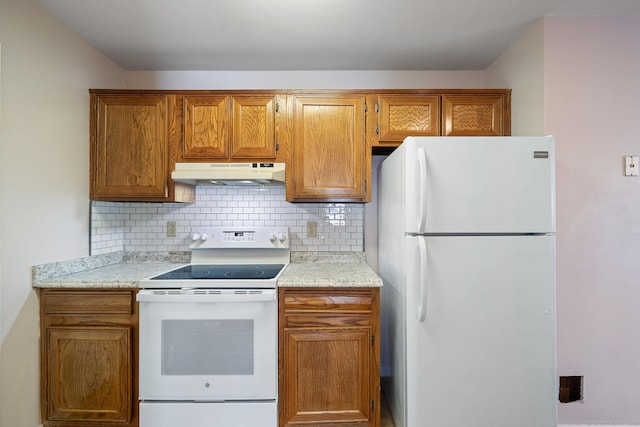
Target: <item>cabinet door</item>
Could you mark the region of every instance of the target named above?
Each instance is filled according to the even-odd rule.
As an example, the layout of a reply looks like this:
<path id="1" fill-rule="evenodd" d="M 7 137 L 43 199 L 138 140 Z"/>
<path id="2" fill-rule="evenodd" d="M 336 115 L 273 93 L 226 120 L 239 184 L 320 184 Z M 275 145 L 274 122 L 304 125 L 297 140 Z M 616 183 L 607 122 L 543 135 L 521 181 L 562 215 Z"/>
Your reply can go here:
<path id="1" fill-rule="evenodd" d="M 379 288 L 280 288 L 279 296 L 279 426 L 284 427 L 320 425 L 350 427 L 378 427 L 380 422 L 379 339 Z"/>
<path id="2" fill-rule="evenodd" d="M 166 100 L 163 95 L 109 96 L 104 95 L 97 98 L 95 125 L 92 129 L 91 169 L 92 175 L 91 196 L 92 200 L 141 200 L 168 197 L 168 148 L 167 143 Z"/>
<path id="3" fill-rule="evenodd" d="M 132 402 L 131 395 L 133 376 L 133 363 L 131 355 L 132 335 L 131 327 L 62 327 L 48 328 L 46 337 L 48 352 L 46 357 L 48 380 L 48 390 L 47 421 L 92 421 L 129 423 L 132 417 Z"/>
<path id="4" fill-rule="evenodd" d="M 510 134 L 510 130 L 506 130 L 503 109 L 504 97 L 500 95 L 443 95 L 443 134 L 446 136 L 500 136 Z"/>
<path id="5" fill-rule="evenodd" d="M 277 152 L 275 132 L 275 96 L 233 96 L 232 101 L 232 119 L 231 158 L 236 159 L 275 159 Z"/>
<path id="6" fill-rule="evenodd" d="M 287 362 L 284 366 L 284 374 L 287 379 L 286 388 L 281 406 L 285 410 L 281 417 L 281 426 L 327 425 L 338 426 L 343 425 L 351 427 L 360 426 L 370 426 L 371 412 L 370 379 L 371 357 L 371 331 L 368 327 L 342 330 L 287 330 L 284 335 L 284 349 Z"/>
<path id="7" fill-rule="evenodd" d="M 383 142 L 400 142 L 409 136 L 438 136 L 440 132 L 440 97 L 436 95 L 408 95 L 380 95 L 378 104 L 379 116 L 378 141 Z"/>
<path id="8" fill-rule="evenodd" d="M 229 114 L 228 97 L 224 96 L 184 96 L 184 137 L 182 151 L 182 157 L 186 159 L 226 159 L 229 154 L 229 125 L 228 120 Z"/>
<path id="9" fill-rule="evenodd" d="M 364 96 L 335 95 L 318 97 L 294 96 L 293 142 L 292 140 L 293 157 L 291 167 L 293 176 L 287 190 L 287 200 L 294 201 L 362 201 L 366 196 L 365 180 L 366 160 L 364 125 Z"/>

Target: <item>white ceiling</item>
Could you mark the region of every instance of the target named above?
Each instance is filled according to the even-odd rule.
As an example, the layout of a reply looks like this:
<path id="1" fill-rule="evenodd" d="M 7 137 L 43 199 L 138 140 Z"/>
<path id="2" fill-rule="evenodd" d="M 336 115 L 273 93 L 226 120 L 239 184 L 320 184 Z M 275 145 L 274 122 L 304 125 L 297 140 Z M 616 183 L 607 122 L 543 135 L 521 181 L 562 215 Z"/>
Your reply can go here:
<path id="1" fill-rule="evenodd" d="M 123 68 L 129 70 L 483 70 L 534 22 L 544 15 L 640 15 L 640 0 L 268 0 L 33 0 Z"/>

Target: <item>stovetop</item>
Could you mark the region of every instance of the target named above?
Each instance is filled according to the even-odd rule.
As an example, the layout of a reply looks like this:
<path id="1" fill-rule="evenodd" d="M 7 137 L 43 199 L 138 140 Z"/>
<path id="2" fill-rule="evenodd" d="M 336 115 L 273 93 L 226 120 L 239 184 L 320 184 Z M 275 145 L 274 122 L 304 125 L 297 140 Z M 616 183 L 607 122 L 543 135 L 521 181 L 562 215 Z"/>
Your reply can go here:
<path id="1" fill-rule="evenodd" d="M 275 278 L 285 266 L 285 264 L 190 264 L 170 271 L 151 278 L 148 280 L 203 280 L 210 279 L 233 280 L 242 280 L 246 279 L 265 280 Z"/>

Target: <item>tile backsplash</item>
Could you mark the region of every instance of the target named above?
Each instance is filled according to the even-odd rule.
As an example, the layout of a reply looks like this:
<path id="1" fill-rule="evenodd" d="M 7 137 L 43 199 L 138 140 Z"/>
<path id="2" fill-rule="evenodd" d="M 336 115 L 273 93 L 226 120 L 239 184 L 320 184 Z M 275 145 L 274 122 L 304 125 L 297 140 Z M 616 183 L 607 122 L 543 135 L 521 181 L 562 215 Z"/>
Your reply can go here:
<path id="1" fill-rule="evenodd" d="M 363 251 L 363 204 L 327 203 L 290 203 L 285 201 L 285 188 L 280 186 L 254 187 L 226 187 L 198 186 L 196 190 L 196 202 L 192 204 L 174 203 L 110 202 L 91 202 L 91 255 L 97 255 L 121 251 L 162 252 L 187 251 L 191 233 L 208 226 L 290 226 L 291 251 L 331 251 L 354 252 Z M 307 221 L 317 221 L 317 238 L 306 237 Z M 167 237 L 167 224 L 170 220 L 176 222 L 177 237 Z"/>

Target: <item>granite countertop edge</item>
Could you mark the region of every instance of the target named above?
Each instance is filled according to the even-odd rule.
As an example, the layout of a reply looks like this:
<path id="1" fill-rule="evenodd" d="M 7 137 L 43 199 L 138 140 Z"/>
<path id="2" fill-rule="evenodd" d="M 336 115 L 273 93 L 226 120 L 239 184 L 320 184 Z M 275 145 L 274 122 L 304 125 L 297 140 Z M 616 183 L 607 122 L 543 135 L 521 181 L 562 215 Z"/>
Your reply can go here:
<path id="1" fill-rule="evenodd" d="M 189 263 L 191 255 L 187 252 L 155 253 L 133 252 L 125 251 L 39 265 L 32 267 L 32 287 L 37 288 L 140 288 L 139 281 Z M 290 263 L 278 280 L 278 287 L 382 287 L 382 281 L 366 263 L 364 252 L 292 252 Z"/>

